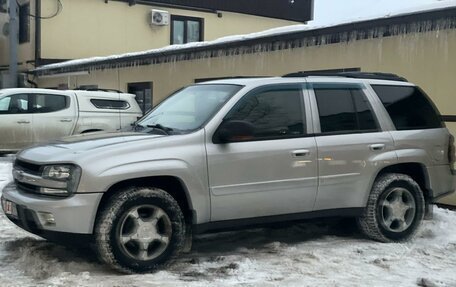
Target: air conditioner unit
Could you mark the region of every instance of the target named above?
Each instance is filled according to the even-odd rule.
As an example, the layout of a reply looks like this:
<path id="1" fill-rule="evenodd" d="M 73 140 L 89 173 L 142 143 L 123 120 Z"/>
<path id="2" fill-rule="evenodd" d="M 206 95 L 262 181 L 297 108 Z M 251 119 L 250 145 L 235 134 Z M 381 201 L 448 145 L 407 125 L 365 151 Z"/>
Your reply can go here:
<path id="1" fill-rule="evenodd" d="M 160 26 L 164 26 L 169 25 L 170 20 L 170 16 L 169 12 L 160 10 L 153 9 L 151 12 L 151 25 Z"/>

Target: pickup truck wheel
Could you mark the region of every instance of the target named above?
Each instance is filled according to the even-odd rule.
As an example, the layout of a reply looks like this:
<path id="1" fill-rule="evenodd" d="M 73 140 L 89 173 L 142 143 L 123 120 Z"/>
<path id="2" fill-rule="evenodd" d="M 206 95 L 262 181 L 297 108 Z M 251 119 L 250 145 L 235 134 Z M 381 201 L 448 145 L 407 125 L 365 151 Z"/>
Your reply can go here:
<path id="1" fill-rule="evenodd" d="M 182 211 L 173 197 L 163 190 L 154 188 L 130 188 L 117 194 L 110 199 L 108 205 L 100 214 L 95 229 L 96 248 L 101 260 L 117 270 L 128 273 L 143 273 L 152 271 L 168 263 L 171 258 L 175 256 L 182 250 L 185 240 L 185 223 Z"/>
<path id="2" fill-rule="evenodd" d="M 425 202 L 424 197 L 419 185 L 409 176 L 401 174 L 385 174 L 376 180 L 368 200 L 367 206 L 362 216 L 358 220 L 358 224 L 362 232 L 370 238 L 382 242 L 400 242 L 408 240 L 415 234 L 423 219 L 425 210 Z"/>

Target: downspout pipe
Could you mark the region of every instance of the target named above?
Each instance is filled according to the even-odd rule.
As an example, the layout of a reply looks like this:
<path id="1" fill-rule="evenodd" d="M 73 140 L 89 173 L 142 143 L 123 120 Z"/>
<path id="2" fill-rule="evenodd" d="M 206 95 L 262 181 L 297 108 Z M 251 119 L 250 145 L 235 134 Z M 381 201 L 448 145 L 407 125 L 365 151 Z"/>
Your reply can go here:
<path id="1" fill-rule="evenodd" d="M 38 67 L 42 64 L 40 63 L 41 57 L 41 7 L 41 0 L 36 0 L 35 3 L 35 54 L 35 67 Z"/>
<path id="2" fill-rule="evenodd" d="M 18 34 L 19 27 L 18 16 L 18 6 L 16 0 L 9 0 L 9 15 L 10 19 L 9 30 L 9 79 L 10 77 L 9 86 L 11 88 L 16 88 L 18 84 L 18 41 L 19 43 Z"/>

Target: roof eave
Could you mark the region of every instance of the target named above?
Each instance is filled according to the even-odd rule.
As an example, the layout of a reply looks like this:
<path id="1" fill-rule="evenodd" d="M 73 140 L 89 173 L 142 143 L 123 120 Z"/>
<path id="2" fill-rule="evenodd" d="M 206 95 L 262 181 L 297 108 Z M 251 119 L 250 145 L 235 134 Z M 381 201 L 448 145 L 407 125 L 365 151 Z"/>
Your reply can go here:
<path id="1" fill-rule="evenodd" d="M 451 19 L 456 20 L 456 7 L 451 7 L 434 10 L 394 16 L 386 18 L 381 18 L 337 25 L 310 30 L 296 31 L 282 34 L 263 36 L 250 39 L 243 39 L 238 41 L 218 43 L 161 52 L 153 52 L 140 55 L 129 56 L 113 59 L 109 59 L 80 64 L 72 66 L 60 67 L 44 69 L 40 68 L 30 71 L 37 76 L 70 72 L 84 71 L 99 67 L 124 64 L 147 60 L 183 55 L 193 53 L 233 49 L 234 48 L 249 47 L 266 43 L 289 41 L 311 37 L 329 35 L 352 31 L 363 30 L 400 25 L 443 19 Z"/>

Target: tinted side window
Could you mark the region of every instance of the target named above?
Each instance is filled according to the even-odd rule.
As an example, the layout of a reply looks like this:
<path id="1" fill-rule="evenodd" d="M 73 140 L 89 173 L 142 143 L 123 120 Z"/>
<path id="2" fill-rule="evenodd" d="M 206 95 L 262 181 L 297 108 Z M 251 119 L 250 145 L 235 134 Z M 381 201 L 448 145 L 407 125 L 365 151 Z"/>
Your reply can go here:
<path id="1" fill-rule="evenodd" d="M 111 100 L 95 99 L 91 99 L 91 103 L 97 108 L 102 109 L 117 109 L 119 110 L 128 109 L 130 106 L 128 102 L 120 100 Z"/>
<path id="2" fill-rule="evenodd" d="M 436 108 L 424 93 L 418 87 L 402 86 L 394 86 L 372 85 L 372 86 L 382 102 L 390 116 L 397 130 L 420 129 L 424 129 L 441 128 L 443 125 L 441 118 Z"/>
<path id="3" fill-rule="evenodd" d="M 238 103 L 228 115 L 226 119 L 235 120 L 240 120 L 250 122 L 254 127 L 254 138 L 251 140 L 272 139 L 276 139 L 294 137 L 300 136 L 304 134 L 304 117 L 301 87 L 297 86 L 289 87 L 284 86 L 273 88 L 245 96 Z"/>
<path id="4" fill-rule="evenodd" d="M 33 109 L 34 113 L 45 113 L 54 112 L 66 109 L 67 108 L 69 104 L 69 100 L 66 96 L 58 95 L 36 94 L 35 93 L 34 98 Z"/>
<path id="5" fill-rule="evenodd" d="M 26 94 L 20 94 L 16 95 L 10 96 L 0 99 L 0 114 L 16 114 L 29 113 L 29 96 Z"/>
<path id="6" fill-rule="evenodd" d="M 319 111 L 321 130 L 322 133 L 340 133 L 377 131 L 378 129 L 370 106 L 366 98 L 361 89 L 351 88 L 314 88 Z"/>

